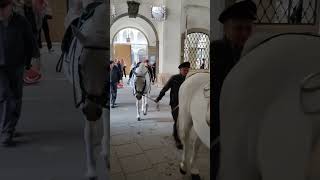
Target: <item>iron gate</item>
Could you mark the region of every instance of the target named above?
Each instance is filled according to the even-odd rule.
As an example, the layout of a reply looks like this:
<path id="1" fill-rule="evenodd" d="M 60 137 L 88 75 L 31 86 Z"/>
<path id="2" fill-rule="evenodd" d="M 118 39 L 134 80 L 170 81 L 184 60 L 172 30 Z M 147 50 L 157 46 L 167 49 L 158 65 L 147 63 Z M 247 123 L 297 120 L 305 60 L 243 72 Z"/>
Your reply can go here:
<path id="1" fill-rule="evenodd" d="M 196 32 L 194 33 L 189 33 L 185 39 L 184 42 L 184 62 L 190 62 L 191 66 L 191 69 L 209 69 L 209 65 L 210 57 L 209 55 L 210 51 L 210 39 L 208 35 L 204 33 L 200 32 Z"/>
<path id="2" fill-rule="evenodd" d="M 317 0 L 254 0 L 257 6 L 257 24 L 288 24 L 297 25 L 301 24 L 306 25 L 315 25 L 317 21 L 317 11 L 318 7 Z"/>

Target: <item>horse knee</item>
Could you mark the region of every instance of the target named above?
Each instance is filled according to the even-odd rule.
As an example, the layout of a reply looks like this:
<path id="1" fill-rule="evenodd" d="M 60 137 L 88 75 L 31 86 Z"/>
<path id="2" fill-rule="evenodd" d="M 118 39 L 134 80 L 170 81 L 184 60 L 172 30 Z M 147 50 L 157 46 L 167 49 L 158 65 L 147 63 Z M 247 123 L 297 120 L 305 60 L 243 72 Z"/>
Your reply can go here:
<path id="1" fill-rule="evenodd" d="M 102 115 L 102 108 L 98 107 L 99 106 L 94 107 L 90 106 L 84 106 L 86 107 L 82 108 L 82 111 L 88 121 L 98 121 Z"/>

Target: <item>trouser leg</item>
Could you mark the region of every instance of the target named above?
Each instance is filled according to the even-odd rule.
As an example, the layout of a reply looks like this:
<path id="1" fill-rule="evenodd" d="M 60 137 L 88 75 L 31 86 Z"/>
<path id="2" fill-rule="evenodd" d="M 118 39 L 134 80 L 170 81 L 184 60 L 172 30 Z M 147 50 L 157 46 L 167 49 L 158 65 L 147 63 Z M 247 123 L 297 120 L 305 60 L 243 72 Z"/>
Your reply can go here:
<path id="1" fill-rule="evenodd" d="M 174 119 L 173 130 L 173 136 L 175 140 L 177 143 L 181 143 L 178 133 L 178 128 L 177 124 L 178 118 L 179 108 L 176 108 L 176 105 L 175 107 L 171 106 L 173 121 Z"/>
<path id="2" fill-rule="evenodd" d="M 24 69 L 20 67 L 21 68 L 16 68 L 2 71 L 1 69 L 0 72 L 0 83 L 1 87 L 0 98 L 0 117 L 1 133 L 4 134 L 8 134 L 12 135 L 15 131 L 19 119 L 20 119 L 22 104 L 22 100 L 23 78 L 23 71 Z"/>
<path id="3" fill-rule="evenodd" d="M 111 85 L 110 89 L 111 87 L 111 97 L 112 95 L 111 100 L 111 104 L 114 105 L 116 100 L 117 94 L 117 83 L 113 82 L 110 83 Z"/>
<path id="4" fill-rule="evenodd" d="M 46 16 L 43 20 L 42 28 L 44 33 L 45 38 L 47 43 L 48 50 L 50 50 L 52 47 L 52 43 L 51 41 L 49 27 L 48 22 Z"/>

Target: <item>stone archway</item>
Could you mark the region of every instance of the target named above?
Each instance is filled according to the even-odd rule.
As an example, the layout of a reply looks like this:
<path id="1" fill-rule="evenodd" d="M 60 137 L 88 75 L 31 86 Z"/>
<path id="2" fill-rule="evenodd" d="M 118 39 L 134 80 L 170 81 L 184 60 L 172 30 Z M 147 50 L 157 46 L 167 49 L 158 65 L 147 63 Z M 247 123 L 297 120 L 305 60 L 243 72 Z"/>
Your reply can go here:
<path id="1" fill-rule="evenodd" d="M 148 39 L 148 33 L 145 33 L 142 26 L 139 27 L 131 25 L 130 24 L 122 27 L 122 29 L 128 27 L 133 27 L 140 30 L 140 31 L 144 33 L 148 40 L 150 45 L 150 47 L 153 45 L 154 48 L 150 48 L 152 49 L 150 50 L 155 53 L 153 53 L 155 57 L 156 61 L 156 74 L 160 73 L 159 72 L 159 36 L 156 28 L 152 22 L 146 17 L 140 14 L 138 14 L 136 19 L 140 19 L 145 23 L 144 26 L 149 26 L 145 28 L 149 29 L 150 27 L 149 35 L 154 37 L 154 41 L 155 41 L 153 44 L 152 40 Z M 117 22 L 122 20 L 124 18 L 129 17 L 129 13 L 125 13 L 118 16 L 111 21 L 111 25 L 110 26 L 112 31 L 113 27 Z M 113 32 L 110 32 L 111 36 L 110 40 L 113 40 L 113 37 L 115 33 Z M 112 44 L 112 41 L 111 42 Z"/>

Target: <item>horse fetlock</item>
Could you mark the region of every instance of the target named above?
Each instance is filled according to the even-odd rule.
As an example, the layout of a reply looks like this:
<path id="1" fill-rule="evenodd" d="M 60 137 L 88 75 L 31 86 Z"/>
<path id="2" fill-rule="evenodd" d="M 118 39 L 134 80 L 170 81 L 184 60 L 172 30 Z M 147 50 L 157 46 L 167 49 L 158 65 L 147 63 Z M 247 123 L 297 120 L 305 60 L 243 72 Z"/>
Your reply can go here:
<path id="1" fill-rule="evenodd" d="M 199 174 L 191 174 L 191 179 L 194 180 L 201 180 L 201 178 Z"/>
<path id="2" fill-rule="evenodd" d="M 102 108 L 96 107 L 85 106 L 82 110 L 83 113 L 88 121 L 98 121 L 102 115 Z"/>
<path id="3" fill-rule="evenodd" d="M 191 168 L 190 173 L 191 171 L 191 175 L 199 175 L 200 174 L 199 170 L 195 168 Z"/>
<path id="4" fill-rule="evenodd" d="M 184 175 L 188 172 L 187 171 L 185 164 L 182 162 L 181 161 L 180 166 L 179 170 L 180 168 L 180 173 Z"/>
<path id="5" fill-rule="evenodd" d="M 86 172 L 86 177 L 90 179 L 88 180 L 96 180 L 98 176 L 97 175 L 96 171 L 93 169 L 88 169 L 87 174 Z"/>

